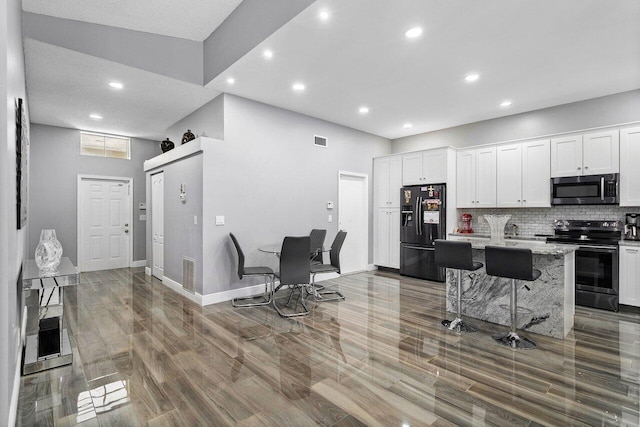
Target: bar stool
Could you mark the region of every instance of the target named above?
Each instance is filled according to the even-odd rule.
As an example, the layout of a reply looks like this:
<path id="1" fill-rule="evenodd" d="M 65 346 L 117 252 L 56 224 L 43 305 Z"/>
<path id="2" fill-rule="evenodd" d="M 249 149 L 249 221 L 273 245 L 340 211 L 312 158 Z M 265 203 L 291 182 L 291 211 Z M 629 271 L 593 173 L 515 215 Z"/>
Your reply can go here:
<path id="1" fill-rule="evenodd" d="M 472 248 L 471 243 L 457 241 L 435 240 L 435 262 L 438 267 L 456 269 L 457 289 L 457 316 L 453 321 L 443 320 L 442 325 L 457 333 L 466 332 L 474 332 L 478 329 L 467 324 L 462 320 L 461 302 L 462 288 L 461 270 L 474 271 L 483 267 L 483 263 L 473 261 L 472 256 Z"/>
<path id="2" fill-rule="evenodd" d="M 502 277 L 511 279 L 510 307 L 511 323 L 511 330 L 507 333 L 493 335 L 493 338 L 502 345 L 509 346 L 514 349 L 536 349 L 536 343 L 525 337 L 521 337 L 516 333 L 517 317 L 517 295 L 516 280 L 534 281 L 540 277 L 541 272 L 532 266 L 532 253 L 530 249 L 514 248 L 498 246 L 485 246 L 485 254 L 486 270 L 488 275 Z"/>

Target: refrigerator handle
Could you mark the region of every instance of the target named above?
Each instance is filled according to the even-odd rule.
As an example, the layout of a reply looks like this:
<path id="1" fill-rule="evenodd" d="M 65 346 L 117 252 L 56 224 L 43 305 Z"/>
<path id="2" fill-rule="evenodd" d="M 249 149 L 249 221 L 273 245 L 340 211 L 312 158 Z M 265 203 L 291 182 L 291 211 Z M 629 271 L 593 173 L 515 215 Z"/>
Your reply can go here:
<path id="1" fill-rule="evenodd" d="M 418 207 L 419 197 L 416 197 L 415 204 L 415 212 L 414 217 L 415 231 L 416 235 L 420 235 L 418 226 L 419 222 L 419 218 Z"/>
<path id="2" fill-rule="evenodd" d="M 423 220 L 422 201 L 422 196 L 418 197 L 418 211 L 417 209 L 418 216 L 417 214 L 418 219 L 417 224 L 416 224 L 418 232 L 417 234 L 419 235 L 423 235 Z"/>

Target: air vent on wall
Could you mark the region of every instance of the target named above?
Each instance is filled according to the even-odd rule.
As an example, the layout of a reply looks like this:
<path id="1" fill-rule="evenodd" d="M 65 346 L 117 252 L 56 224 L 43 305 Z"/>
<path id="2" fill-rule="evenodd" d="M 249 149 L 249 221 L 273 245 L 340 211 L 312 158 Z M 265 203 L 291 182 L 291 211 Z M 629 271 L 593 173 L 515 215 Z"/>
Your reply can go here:
<path id="1" fill-rule="evenodd" d="M 314 135 L 314 145 L 320 147 L 327 148 L 327 138 L 322 136 Z"/>
<path id="2" fill-rule="evenodd" d="M 183 280 L 182 285 L 184 289 L 192 293 L 195 293 L 195 259 L 187 257 L 183 257 Z"/>

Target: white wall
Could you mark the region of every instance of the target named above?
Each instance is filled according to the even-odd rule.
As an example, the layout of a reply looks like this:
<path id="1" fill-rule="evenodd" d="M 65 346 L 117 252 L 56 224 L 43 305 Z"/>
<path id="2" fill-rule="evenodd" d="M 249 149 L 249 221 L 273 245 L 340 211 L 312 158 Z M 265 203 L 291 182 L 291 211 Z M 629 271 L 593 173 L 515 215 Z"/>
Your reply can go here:
<path id="1" fill-rule="evenodd" d="M 19 319 L 17 282 L 20 268 L 24 258 L 27 229 L 17 230 L 16 207 L 16 173 L 15 114 L 14 107 L 16 98 L 20 97 L 26 100 L 25 73 L 22 40 L 21 15 L 21 0 L 7 0 L 0 2 L 0 95 L 6 101 L 0 104 L 0 115 L 5 118 L 0 119 L 0 203 L 0 425 L 11 425 L 15 420 L 15 412 L 17 401 L 16 381 L 19 381 Z"/>
<path id="2" fill-rule="evenodd" d="M 548 108 L 454 127 L 437 131 L 420 134 L 393 140 L 392 149 L 394 153 L 422 150 L 444 146 L 463 147 L 535 137 L 591 128 L 632 122 L 640 120 L 640 90 L 621 93 Z"/>

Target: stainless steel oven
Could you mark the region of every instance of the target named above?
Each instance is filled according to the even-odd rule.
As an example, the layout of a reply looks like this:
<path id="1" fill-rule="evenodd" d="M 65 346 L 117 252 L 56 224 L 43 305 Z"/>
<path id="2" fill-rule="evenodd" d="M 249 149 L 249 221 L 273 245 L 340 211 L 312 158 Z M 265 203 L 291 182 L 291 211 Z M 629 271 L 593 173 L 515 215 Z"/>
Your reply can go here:
<path id="1" fill-rule="evenodd" d="M 619 204 L 618 180 L 618 174 L 608 174 L 604 175 L 597 175 L 551 178 L 551 205 L 578 205 Z"/>
<path id="2" fill-rule="evenodd" d="M 576 304 L 586 306 L 618 311 L 619 275 L 618 267 L 619 263 L 618 245 L 581 245 L 575 255 L 575 262 Z"/>

